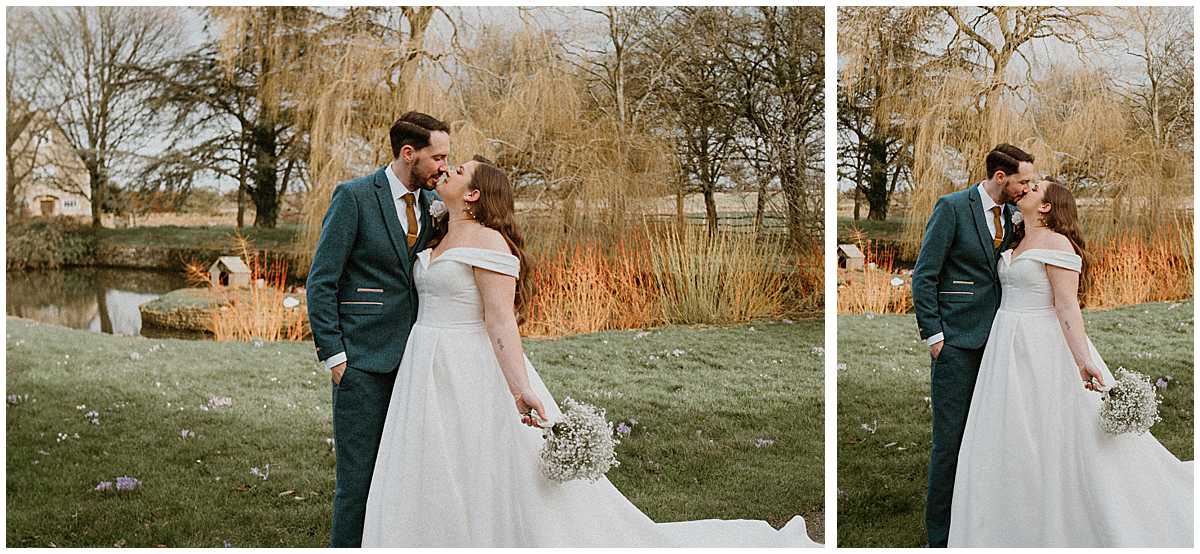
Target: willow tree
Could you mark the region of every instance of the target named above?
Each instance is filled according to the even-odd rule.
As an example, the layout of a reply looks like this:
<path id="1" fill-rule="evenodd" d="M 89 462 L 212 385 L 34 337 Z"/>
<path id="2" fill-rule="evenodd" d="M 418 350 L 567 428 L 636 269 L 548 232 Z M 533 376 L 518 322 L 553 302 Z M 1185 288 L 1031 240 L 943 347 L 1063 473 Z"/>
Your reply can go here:
<path id="1" fill-rule="evenodd" d="M 1015 143 L 1034 154 L 1042 171 L 1053 173 L 1057 159 L 1047 137 L 1034 134 L 1023 111 L 1029 100 L 1016 93 L 1029 91 L 1033 81 L 1033 61 L 1027 52 L 1037 43 L 1051 40 L 1074 47 L 1082 53 L 1099 38 L 1095 29 L 1105 13 L 1098 9 L 1000 6 L 976 8 L 948 7 L 939 8 L 921 7 L 908 8 L 906 15 L 933 27 L 928 51 L 939 63 L 927 65 L 921 72 L 927 86 L 918 94 L 890 104 L 912 153 L 910 209 L 903 240 L 910 254 L 914 253 L 936 199 L 942 195 L 962 187 L 969 181 L 981 179 L 983 158 L 987 151 L 998 142 Z M 870 47 L 851 45 L 841 52 L 847 63 L 842 74 L 847 87 L 861 86 L 869 72 Z M 1013 62 L 1021 57 L 1026 71 L 1017 73 Z"/>
<path id="2" fill-rule="evenodd" d="M 865 197 L 868 207 L 868 219 L 881 221 L 887 219 L 893 195 L 905 179 L 910 178 L 912 150 L 904 124 L 907 118 L 906 104 L 926 92 L 939 59 L 927 52 L 933 30 L 926 12 L 901 8 L 846 7 L 838 11 L 840 33 L 855 37 L 854 41 L 839 41 L 840 53 L 854 64 L 843 70 L 837 92 L 837 113 L 839 144 L 839 178 L 848 178 L 855 188 L 855 220 L 859 217 L 859 197 Z"/>
<path id="3" fill-rule="evenodd" d="M 431 56 L 424 48 L 425 34 L 438 8 L 427 7 L 276 8 L 272 7 L 213 8 L 224 28 L 221 40 L 222 60 L 231 72 L 247 59 L 260 66 L 257 100 L 264 110 L 267 124 L 286 109 L 308 140 L 307 167 L 310 186 L 304 202 L 302 231 L 297 249 L 305 263 L 314 249 L 335 184 L 391 160 L 386 131 L 400 114 L 416 106 L 411 97 L 419 64 Z M 254 170 L 269 181 L 271 133 L 263 132 L 255 140 L 264 144 Z"/>

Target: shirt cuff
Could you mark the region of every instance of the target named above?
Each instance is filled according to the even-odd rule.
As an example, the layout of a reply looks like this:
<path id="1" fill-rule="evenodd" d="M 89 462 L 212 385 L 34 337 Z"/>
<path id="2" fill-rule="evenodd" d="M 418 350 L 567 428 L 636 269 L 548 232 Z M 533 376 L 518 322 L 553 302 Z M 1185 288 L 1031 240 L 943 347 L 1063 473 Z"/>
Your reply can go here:
<path id="1" fill-rule="evenodd" d="M 341 352 L 330 357 L 323 361 L 325 365 L 328 370 L 332 370 L 332 368 L 346 361 L 347 357 L 345 352 Z"/>
<path id="2" fill-rule="evenodd" d="M 927 339 L 926 340 L 928 346 L 932 346 L 935 344 L 944 340 L 944 333 L 940 332 L 932 336 Z"/>

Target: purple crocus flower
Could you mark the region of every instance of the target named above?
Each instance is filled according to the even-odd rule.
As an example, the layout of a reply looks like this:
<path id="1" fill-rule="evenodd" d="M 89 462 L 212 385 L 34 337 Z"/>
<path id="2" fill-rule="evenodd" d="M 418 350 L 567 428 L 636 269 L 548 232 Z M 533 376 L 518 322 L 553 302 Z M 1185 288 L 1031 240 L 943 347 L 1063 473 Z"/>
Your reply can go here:
<path id="1" fill-rule="evenodd" d="M 110 481 L 102 481 L 96 485 L 94 490 L 97 491 L 104 492 L 112 490 L 114 484 Z"/>
<path id="2" fill-rule="evenodd" d="M 624 422 L 620 422 L 616 428 L 616 432 L 621 435 L 627 435 L 632 431 L 631 427 Z"/>
<path id="3" fill-rule="evenodd" d="M 116 478 L 116 489 L 119 491 L 133 491 L 140 487 L 140 481 L 134 477 L 124 476 Z"/>

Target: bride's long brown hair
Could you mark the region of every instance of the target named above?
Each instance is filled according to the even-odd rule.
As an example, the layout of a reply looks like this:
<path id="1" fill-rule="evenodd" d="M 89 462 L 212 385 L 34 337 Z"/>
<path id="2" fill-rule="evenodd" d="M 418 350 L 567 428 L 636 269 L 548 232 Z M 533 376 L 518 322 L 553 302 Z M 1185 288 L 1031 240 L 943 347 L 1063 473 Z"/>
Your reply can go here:
<path id="1" fill-rule="evenodd" d="M 1041 183 L 1046 187 L 1042 201 L 1052 206 L 1051 212 L 1039 216 L 1042 224 L 1049 229 L 1065 236 L 1069 241 L 1076 254 L 1083 258 L 1078 293 L 1081 302 L 1086 290 L 1090 285 L 1089 270 L 1091 260 L 1080 228 L 1077 206 L 1073 195 L 1066 186 L 1056 180 L 1046 180 Z M 1014 226 L 1013 243 L 1014 249 L 1025 237 L 1025 221 Z"/>
<path id="2" fill-rule="evenodd" d="M 475 202 L 467 202 L 467 210 L 477 222 L 500 233 L 507 244 L 511 253 L 519 259 L 520 267 L 515 296 L 515 307 L 519 320 L 523 320 L 529 303 L 534 293 L 532 281 L 529 277 L 531 270 L 529 259 L 524 252 L 525 241 L 522 233 L 515 220 L 515 213 L 513 189 L 505 172 L 488 159 L 477 155 L 472 158 L 478 163 L 467 186 L 471 190 L 480 191 L 480 199 Z"/>

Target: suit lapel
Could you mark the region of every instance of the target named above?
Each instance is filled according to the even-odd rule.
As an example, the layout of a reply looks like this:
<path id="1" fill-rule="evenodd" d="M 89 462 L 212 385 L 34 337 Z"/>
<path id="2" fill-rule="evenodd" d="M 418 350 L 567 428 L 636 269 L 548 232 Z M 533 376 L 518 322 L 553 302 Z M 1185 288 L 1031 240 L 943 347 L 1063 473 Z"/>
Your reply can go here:
<path id="1" fill-rule="evenodd" d="M 411 280 L 411 265 L 410 256 L 405 238 L 405 233 L 398 218 L 395 202 L 391 195 L 391 190 L 383 169 L 381 169 L 374 175 L 374 182 L 377 198 L 388 235 L 399 259 L 401 272 Z"/>
<path id="2" fill-rule="evenodd" d="M 985 255 L 985 259 L 989 260 L 991 272 L 996 273 L 996 265 L 997 255 L 994 244 L 994 239 L 989 231 L 983 215 L 981 197 L 976 183 L 969 189 L 968 194 L 970 201 L 970 207 L 980 243 Z"/>

